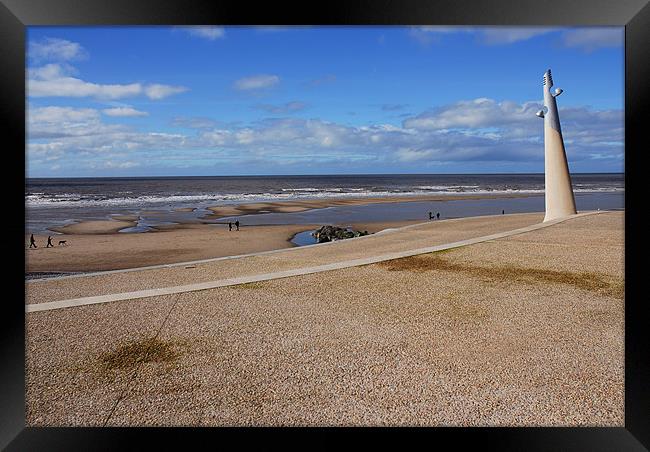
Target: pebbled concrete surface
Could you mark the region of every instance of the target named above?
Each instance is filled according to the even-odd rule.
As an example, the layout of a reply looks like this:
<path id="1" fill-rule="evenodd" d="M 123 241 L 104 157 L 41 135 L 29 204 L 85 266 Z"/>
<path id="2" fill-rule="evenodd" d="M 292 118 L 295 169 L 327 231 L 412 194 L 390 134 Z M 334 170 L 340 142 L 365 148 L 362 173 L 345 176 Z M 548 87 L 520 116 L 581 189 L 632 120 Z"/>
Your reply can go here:
<path id="1" fill-rule="evenodd" d="M 624 426 L 624 303 L 620 289 L 624 276 L 623 212 L 577 218 L 537 231 L 439 253 L 310 275 L 181 294 L 166 299 L 156 298 L 28 314 L 28 373 L 28 425 L 93 425 L 107 419 L 107 425 L 485 425 Z M 71 391 L 71 369 L 141 337 L 154 337 L 173 348 L 175 358 L 164 362 L 140 362 L 131 375 L 120 369 L 101 391 Z M 46 373 L 52 368 L 61 369 L 48 378 Z M 90 370 L 82 380 L 92 381 Z"/>

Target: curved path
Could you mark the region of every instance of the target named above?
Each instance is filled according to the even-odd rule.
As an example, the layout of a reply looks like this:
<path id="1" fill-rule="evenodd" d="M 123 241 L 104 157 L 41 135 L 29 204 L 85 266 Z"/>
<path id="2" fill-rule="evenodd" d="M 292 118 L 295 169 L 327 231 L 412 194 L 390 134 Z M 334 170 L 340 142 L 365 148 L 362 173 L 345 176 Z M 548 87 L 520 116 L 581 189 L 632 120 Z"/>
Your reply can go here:
<path id="1" fill-rule="evenodd" d="M 208 266 L 208 273 L 211 269 L 209 264 L 268 256 L 272 258 L 278 256 L 294 261 L 295 251 L 309 251 L 317 246 L 346 245 L 338 247 L 344 256 L 351 257 L 358 253 L 344 253 L 365 240 L 362 244 L 369 245 L 379 242 L 396 242 L 398 250 L 388 247 L 385 253 L 381 247 L 374 253 L 365 246 L 365 256 L 351 259 L 336 259 L 332 262 L 319 265 L 309 265 L 286 269 L 276 266 L 274 272 L 254 272 L 241 276 L 228 277 L 174 285 L 167 285 L 120 292 L 60 299 L 42 302 L 34 301 L 33 288 L 39 284 L 44 285 L 49 281 L 54 285 L 58 281 L 46 280 L 35 280 L 28 282 L 26 312 L 46 311 L 73 307 L 197 291 L 242 284 L 316 273 L 376 263 L 383 261 L 439 251 L 508 237 L 548 227 L 573 218 L 601 213 L 600 211 L 590 211 L 542 223 L 534 223 L 523 227 L 431 246 L 412 248 L 418 241 L 414 231 L 419 230 L 429 236 L 438 231 L 443 223 L 449 225 L 464 220 L 465 224 L 471 224 L 471 218 L 425 223 L 387 231 L 370 236 L 333 243 L 275 251 L 243 256 L 237 256 L 176 264 L 98 273 L 57 278 L 66 286 L 59 294 L 74 293 L 72 283 L 76 288 L 85 279 L 99 278 L 106 279 L 118 273 L 145 274 L 140 280 L 147 279 L 146 274 L 151 271 L 181 267 L 193 269 L 200 263 Z M 518 217 L 529 224 L 533 219 L 537 219 L 538 215 L 508 215 L 507 217 Z M 499 223 L 503 216 L 475 217 L 483 221 L 487 218 L 492 218 L 494 223 Z M 120 287 L 111 284 L 110 279 L 104 282 L 107 288 Z M 414 236 L 415 240 L 408 240 L 410 233 Z M 333 253 L 340 257 L 341 253 Z M 263 269 L 264 265 L 256 268 Z"/>

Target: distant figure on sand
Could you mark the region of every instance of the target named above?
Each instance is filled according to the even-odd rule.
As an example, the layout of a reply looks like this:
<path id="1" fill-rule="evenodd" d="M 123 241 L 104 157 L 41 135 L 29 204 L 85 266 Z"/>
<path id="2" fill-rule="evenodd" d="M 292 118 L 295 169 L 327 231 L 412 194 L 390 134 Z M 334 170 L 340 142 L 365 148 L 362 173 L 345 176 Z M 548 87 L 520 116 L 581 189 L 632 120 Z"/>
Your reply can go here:
<path id="1" fill-rule="evenodd" d="M 34 236 L 35 235 L 31 234 L 30 239 L 30 243 L 29 248 L 37 248 L 37 246 L 35 242 Z"/>
<path id="2" fill-rule="evenodd" d="M 235 223 L 236 229 L 238 232 L 240 229 L 240 223 L 238 219 Z"/>
<path id="3" fill-rule="evenodd" d="M 229 231 L 232 231 L 232 222 L 230 222 L 228 223 L 229 229 Z"/>
<path id="4" fill-rule="evenodd" d="M 505 210 L 502 210 L 502 215 L 506 214 L 505 213 Z"/>
<path id="5" fill-rule="evenodd" d="M 440 217 L 440 213 L 438 211 L 436 217 L 437 215 L 437 219 L 441 218 Z"/>
<path id="6" fill-rule="evenodd" d="M 53 247 L 53 245 L 51 236 L 48 236 L 46 248 Z"/>
<path id="7" fill-rule="evenodd" d="M 429 220 L 433 219 L 433 217 L 432 212 L 429 212 Z"/>

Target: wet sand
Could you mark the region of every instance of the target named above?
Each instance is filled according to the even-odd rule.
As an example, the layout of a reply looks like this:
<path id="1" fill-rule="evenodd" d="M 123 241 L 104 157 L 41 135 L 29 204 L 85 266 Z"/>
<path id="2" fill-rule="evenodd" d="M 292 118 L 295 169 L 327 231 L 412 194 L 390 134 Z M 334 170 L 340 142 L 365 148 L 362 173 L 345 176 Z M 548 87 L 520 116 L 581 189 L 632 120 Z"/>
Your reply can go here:
<path id="1" fill-rule="evenodd" d="M 63 272 L 112 270 L 178 262 L 272 250 L 294 246 L 289 241 L 294 234 L 309 228 L 304 226 L 265 226 L 245 227 L 238 231 L 229 232 L 227 225 L 182 225 L 153 232 L 141 233 L 112 233 L 96 234 L 85 232 L 93 226 L 86 222 L 66 228 L 69 234 L 53 238 L 56 246 L 58 237 L 67 240 L 68 245 L 45 249 L 47 236 L 34 236 L 39 248 L 26 250 L 26 272 L 52 271 Z M 78 226 L 82 232 L 77 233 L 73 226 Z M 115 221 L 109 223 L 124 223 Z"/>
<path id="2" fill-rule="evenodd" d="M 241 215 L 265 213 L 291 213 L 329 207 L 385 203 L 406 202 L 439 201 L 473 200 L 505 198 L 517 198 L 535 196 L 535 194 L 518 194 L 506 195 L 502 194 L 488 195 L 447 195 L 401 196 L 391 196 L 371 198 L 365 197 L 343 199 L 339 198 L 293 201 L 263 202 L 232 205 L 223 205 L 206 208 L 214 213 L 203 218 L 208 219 L 213 219 Z"/>
<path id="3" fill-rule="evenodd" d="M 136 221 L 130 216 L 121 216 L 113 220 L 96 220 L 79 222 L 60 227 L 51 227 L 50 230 L 68 235 L 101 234 L 107 234 L 116 233 L 121 230 L 131 227 L 136 226 Z M 68 238 L 63 238 L 61 239 L 65 240 Z"/>

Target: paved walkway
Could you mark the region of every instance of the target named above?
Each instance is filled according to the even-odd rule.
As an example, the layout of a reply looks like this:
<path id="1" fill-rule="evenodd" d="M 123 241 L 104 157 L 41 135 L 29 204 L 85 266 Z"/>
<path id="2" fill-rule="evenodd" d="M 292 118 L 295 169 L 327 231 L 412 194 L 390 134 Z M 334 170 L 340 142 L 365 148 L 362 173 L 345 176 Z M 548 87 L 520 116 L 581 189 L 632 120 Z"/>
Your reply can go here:
<path id="1" fill-rule="evenodd" d="M 431 246 L 412 248 L 413 244 L 419 243 L 416 231 L 426 232 L 430 240 L 433 222 L 409 226 L 362 238 L 328 244 L 330 249 L 334 249 L 331 245 L 347 245 L 336 249 L 354 257 L 353 247 L 364 239 L 366 244 L 380 241 L 384 245 L 394 243 L 401 244 L 402 250 L 381 253 L 385 248 L 380 248 L 380 253 L 373 253 L 366 248 L 365 256 L 351 259 L 337 260 L 319 265 L 310 265 L 264 273 L 254 272 L 246 275 L 177 285 L 171 285 L 121 292 L 61 299 L 51 301 L 26 303 L 26 312 L 45 311 L 82 306 L 197 291 L 242 284 L 316 273 L 364 265 L 469 245 L 512 236 L 551 226 L 573 218 L 600 213 L 601 212 L 586 212 L 580 214 L 543 223 L 536 223 L 515 229 L 495 233 Z M 297 248 L 260 253 L 253 255 L 214 259 L 169 265 L 111 272 L 103 272 L 90 275 L 59 278 L 62 282 L 78 286 L 81 282 L 80 278 L 114 278 L 119 274 L 142 275 L 140 279 L 146 280 L 147 276 L 141 274 L 158 270 L 182 267 L 196 268 L 198 264 L 213 264 L 229 260 L 259 258 L 288 257 L 292 262 L 295 251 L 312 251 L 314 246 L 307 248 Z M 531 214 L 508 216 L 512 221 L 512 217 L 519 217 L 525 221 L 532 220 Z M 466 227 L 474 219 L 447 220 L 447 225 L 459 220 L 463 220 Z M 43 284 L 47 281 L 56 284 L 55 280 L 31 281 L 31 283 Z M 466 232 L 470 234 L 474 230 L 470 227 Z M 405 232 L 412 240 L 405 240 Z M 443 222 L 439 222 L 437 226 L 438 231 Z M 485 217 L 477 217 L 485 223 Z M 329 254 L 319 250 L 320 255 Z M 108 289 L 116 286 L 109 283 Z M 504 218 L 502 215 L 493 218 Z M 30 287 L 26 292 L 30 295 Z"/>

